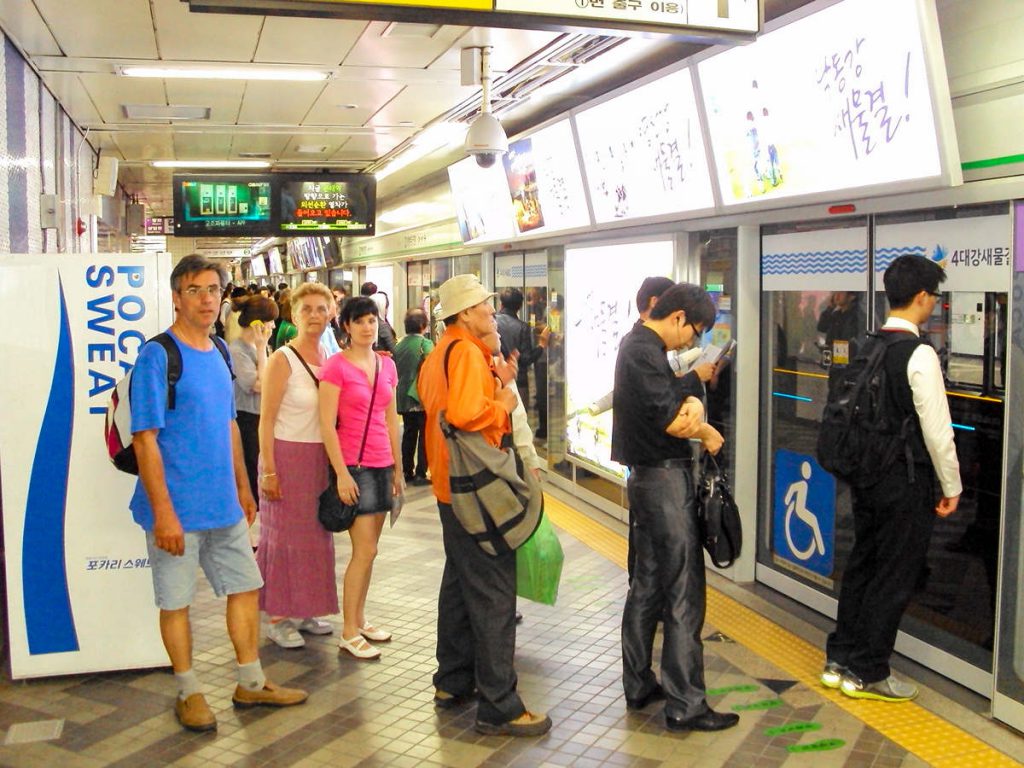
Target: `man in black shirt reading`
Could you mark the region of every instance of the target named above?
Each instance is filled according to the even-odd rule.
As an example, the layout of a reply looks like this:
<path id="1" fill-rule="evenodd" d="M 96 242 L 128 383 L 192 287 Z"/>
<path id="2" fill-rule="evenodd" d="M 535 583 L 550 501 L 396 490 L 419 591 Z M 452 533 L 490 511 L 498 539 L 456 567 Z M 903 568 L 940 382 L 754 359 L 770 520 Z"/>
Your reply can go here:
<path id="1" fill-rule="evenodd" d="M 737 714 L 712 712 L 706 701 L 701 634 L 706 608 L 704 561 L 697 526 L 690 437 L 701 440 L 705 448 L 716 454 L 724 441 L 721 435 L 704 421 L 699 388 L 674 375 L 665 352 L 690 346 L 714 321 L 716 310 L 708 294 L 697 286 L 679 282 L 660 296 L 647 321 L 631 330 L 621 341 L 615 368 L 613 411 L 612 458 L 630 468 L 627 488 L 630 511 L 635 522 L 634 539 L 636 562 L 624 609 L 622 626 L 623 680 L 627 707 L 640 710 L 655 701 L 665 699 L 666 728 L 677 731 L 717 731 L 737 724 Z M 665 621 L 660 685 L 651 669 L 656 624 L 661 618 Z"/>

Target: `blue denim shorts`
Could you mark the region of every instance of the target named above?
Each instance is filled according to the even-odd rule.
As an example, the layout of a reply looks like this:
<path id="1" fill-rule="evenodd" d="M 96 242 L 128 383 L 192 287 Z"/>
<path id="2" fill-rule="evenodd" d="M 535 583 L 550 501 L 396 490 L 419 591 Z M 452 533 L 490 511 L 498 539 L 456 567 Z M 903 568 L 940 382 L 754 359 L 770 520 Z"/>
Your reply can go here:
<path id="1" fill-rule="evenodd" d="M 382 513 L 391 511 L 393 493 L 394 466 L 378 468 L 347 466 L 349 471 L 359 488 L 359 494 L 357 515 Z"/>
<path id="2" fill-rule="evenodd" d="M 248 533 L 248 524 L 244 518 L 232 526 L 185 533 L 185 547 L 183 556 L 174 556 L 156 546 L 152 531 L 145 532 L 153 580 L 156 606 L 163 610 L 177 610 L 190 606 L 195 599 L 197 567 L 201 566 L 217 597 L 256 590 L 263 586 L 263 581 L 253 553 Z"/>

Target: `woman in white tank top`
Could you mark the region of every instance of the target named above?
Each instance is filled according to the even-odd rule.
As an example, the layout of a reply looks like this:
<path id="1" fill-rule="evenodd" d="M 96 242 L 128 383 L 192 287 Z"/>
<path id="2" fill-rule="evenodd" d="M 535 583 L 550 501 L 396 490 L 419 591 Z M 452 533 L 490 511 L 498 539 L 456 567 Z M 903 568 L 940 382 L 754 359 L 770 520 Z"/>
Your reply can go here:
<path id="1" fill-rule="evenodd" d="M 301 633 L 330 634 L 333 626 L 319 617 L 339 613 L 333 536 L 321 526 L 317 518 L 318 498 L 328 483 L 327 462 L 319 425 L 317 372 L 327 357 L 319 341 L 328 323 L 332 295 L 322 284 L 306 283 L 290 295 L 292 314 L 299 335 L 274 353 L 267 362 L 262 394 L 260 426 L 260 506 L 261 524 L 257 560 L 265 583 L 260 593 L 260 608 L 269 615 L 268 638 L 284 648 L 300 648 L 306 643 Z"/>

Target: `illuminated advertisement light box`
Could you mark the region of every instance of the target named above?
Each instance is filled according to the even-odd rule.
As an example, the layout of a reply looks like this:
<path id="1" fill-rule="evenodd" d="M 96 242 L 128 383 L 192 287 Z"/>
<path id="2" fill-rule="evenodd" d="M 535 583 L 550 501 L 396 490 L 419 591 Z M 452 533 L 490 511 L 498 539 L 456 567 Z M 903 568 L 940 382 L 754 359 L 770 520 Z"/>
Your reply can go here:
<path id="1" fill-rule="evenodd" d="M 548 232 L 590 225 L 582 179 L 569 121 L 565 120 L 511 143 L 503 160 L 511 197 L 516 230 L 520 234 Z"/>
<path id="2" fill-rule="evenodd" d="M 175 236 L 263 236 L 273 233 L 271 203 L 271 179 L 269 175 L 257 176 L 218 176 L 210 175 L 184 176 L 174 175 L 173 182 Z"/>
<path id="3" fill-rule="evenodd" d="M 282 258 L 280 251 L 277 247 L 272 247 L 268 253 L 268 258 L 271 274 L 283 274 L 285 271 Z"/>
<path id="4" fill-rule="evenodd" d="M 943 77 L 935 76 L 936 62 L 927 57 L 916 0 L 846 0 L 762 35 L 753 45 L 726 50 L 697 64 L 714 156 L 724 205 L 917 181 L 916 188 L 960 182 L 956 172 L 943 169 L 939 127 L 952 124 L 948 94 L 934 99 L 945 106 L 933 110 L 933 89 L 947 87 Z"/>
<path id="5" fill-rule="evenodd" d="M 690 70 L 683 69 L 624 93 L 575 115 L 577 129 L 592 207 L 597 223 L 708 209 L 715 205 Z"/>
<path id="6" fill-rule="evenodd" d="M 279 174 L 274 177 L 280 208 L 278 233 L 283 236 L 299 236 L 337 233 L 349 236 L 371 236 L 375 234 L 376 180 L 372 175 L 354 174 L 339 174 L 308 176 Z"/>
<path id="7" fill-rule="evenodd" d="M 672 276 L 673 248 L 671 241 L 648 241 L 581 248 L 567 248 L 565 254 L 565 283 L 567 292 L 563 325 L 565 337 L 566 425 L 567 451 L 573 456 L 595 466 L 620 479 L 625 479 L 624 467 L 611 460 L 612 413 L 610 408 L 616 358 L 621 339 L 633 326 L 639 316 L 635 303 L 636 293 L 646 276 Z"/>
<path id="8" fill-rule="evenodd" d="M 251 268 L 251 273 L 253 277 L 264 277 L 268 275 L 263 255 L 259 255 L 251 258 L 250 262 Z"/>
<path id="9" fill-rule="evenodd" d="M 508 183 L 503 164 L 497 163 L 487 169 L 477 165 L 475 158 L 469 157 L 449 166 L 448 171 L 451 190 L 462 240 L 466 244 L 487 241 L 506 240 L 515 237 L 514 218 Z"/>

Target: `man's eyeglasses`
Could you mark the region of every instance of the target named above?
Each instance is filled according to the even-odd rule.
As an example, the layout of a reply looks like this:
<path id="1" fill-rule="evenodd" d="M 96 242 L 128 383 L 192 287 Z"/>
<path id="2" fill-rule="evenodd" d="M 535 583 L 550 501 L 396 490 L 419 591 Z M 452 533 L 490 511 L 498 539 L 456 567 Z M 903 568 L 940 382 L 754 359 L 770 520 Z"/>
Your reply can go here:
<path id="1" fill-rule="evenodd" d="M 200 286 L 191 285 L 181 290 L 180 292 L 190 297 L 194 297 L 202 295 L 216 296 L 220 296 L 222 292 L 220 285 Z"/>
<path id="2" fill-rule="evenodd" d="M 940 299 L 942 294 L 939 292 L 929 291 L 928 294 L 937 299 Z"/>

